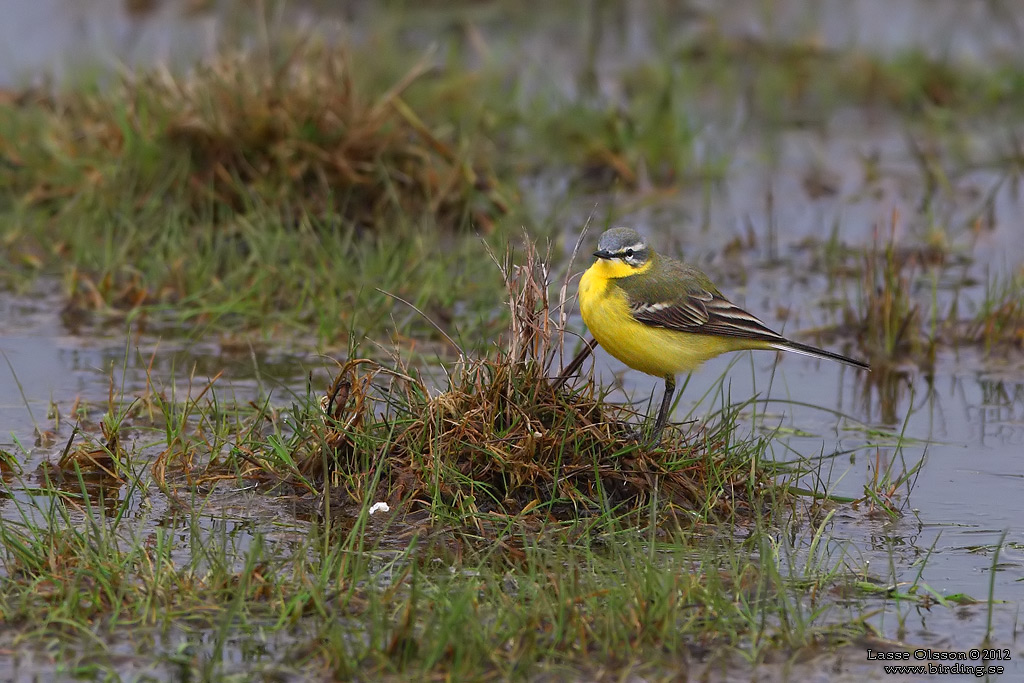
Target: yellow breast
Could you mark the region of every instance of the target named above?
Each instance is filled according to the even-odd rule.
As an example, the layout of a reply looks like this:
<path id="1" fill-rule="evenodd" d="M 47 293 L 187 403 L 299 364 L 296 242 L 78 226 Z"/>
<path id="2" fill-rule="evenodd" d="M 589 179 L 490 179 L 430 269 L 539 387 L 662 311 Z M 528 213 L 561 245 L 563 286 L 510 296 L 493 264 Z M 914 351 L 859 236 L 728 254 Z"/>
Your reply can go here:
<path id="1" fill-rule="evenodd" d="M 659 377 L 671 376 L 696 369 L 705 361 L 722 353 L 739 349 L 735 341 L 727 338 L 670 330 L 646 325 L 633 319 L 626 294 L 614 284 L 605 261 L 600 259 L 582 275 L 578 289 L 581 314 L 585 323 L 598 342 L 607 352 L 632 368 Z"/>

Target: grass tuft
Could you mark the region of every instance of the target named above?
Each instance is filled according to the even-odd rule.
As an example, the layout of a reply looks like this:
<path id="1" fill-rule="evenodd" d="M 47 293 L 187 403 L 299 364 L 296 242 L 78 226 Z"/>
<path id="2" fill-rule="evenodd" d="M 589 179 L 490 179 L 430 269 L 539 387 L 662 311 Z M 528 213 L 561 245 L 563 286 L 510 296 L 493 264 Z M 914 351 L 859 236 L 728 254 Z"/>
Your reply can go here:
<path id="1" fill-rule="evenodd" d="M 377 230 L 399 216 L 428 214 L 450 229 L 485 226 L 508 208 L 493 177 L 455 141 L 442 139 L 402 100 L 403 93 L 429 71 L 422 62 L 381 92 L 355 82 L 352 56 L 344 50 L 308 40 L 267 51 L 252 50 L 220 56 L 179 77 L 164 69 L 127 77 L 114 87 L 58 95 L 26 95 L 17 102 L 21 108 L 50 113 L 39 125 L 46 137 L 27 147 L 12 135 L 0 134 L 0 154 L 20 168 L 15 176 L 27 205 L 51 204 L 55 210 L 71 196 L 82 202 L 83 193 L 98 203 L 120 200 L 129 187 L 137 208 L 171 201 L 194 220 L 225 222 L 258 206 L 276 206 L 293 225 L 306 217 L 325 217 L 366 230 Z"/>
<path id="2" fill-rule="evenodd" d="M 432 394 L 427 385 L 405 368 L 390 372 L 364 358 L 343 364 L 316 414 L 305 413 L 284 454 L 276 447 L 262 457 L 271 469 L 314 490 L 323 481 L 344 491 L 347 504 L 372 499 L 469 519 L 482 514 L 517 515 L 539 510 L 563 520 L 612 510 L 631 511 L 642 509 L 655 497 L 669 509 L 700 510 L 707 517 L 729 515 L 738 508 L 753 511 L 752 493 L 770 485 L 770 477 L 755 464 L 765 445 L 759 438 L 746 442 L 735 440 L 735 414 L 725 410 L 716 421 L 688 432 L 670 427 L 662 447 L 651 450 L 637 443 L 629 423 L 637 418 L 631 409 L 607 403 L 591 376 L 570 390 L 552 381 L 554 360 L 561 356 L 563 329 L 552 316 L 547 266 L 532 245 L 527 247 L 523 265 L 513 265 L 510 252 L 501 265 L 512 315 L 509 331 L 493 358 L 461 358 L 444 392 Z M 372 379 L 384 372 L 391 377 L 390 387 L 381 396 Z M 563 298 L 556 310 L 566 310 Z M 376 406 L 387 404 L 379 416 Z"/>
<path id="3" fill-rule="evenodd" d="M 897 253 L 894 240 L 890 240 L 883 249 L 876 248 L 864 254 L 863 289 L 865 299 L 862 320 L 862 338 L 874 366 L 891 366 L 909 358 L 920 358 L 926 342 L 923 332 L 923 318 L 920 308 L 913 298 L 908 266 L 912 267 L 916 262 L 911 254 Z M 894 213 L 892 225 L 894 232 L 898 216 Z"/>
<path id="4" fill-rule="evenodd" d="M 967 324 L 963 334 L 967 339 L 983 345 L 986 350 L 1024 349 L 1024 268 L 1009 277 L 987 283 L 985 296 L 980 309 L 974 319 Z"/>
<path id="5" fill-rule="evenodd" d="M 642 660 L 660 675 L 697 660 L 761 662 L 772 653 L 847 642 L 865 632 L 865 624 L 847 612 L 827 619 L 829 589 L 850 574 L 824 538 L 832 515 L 807 510 L 792 484 L 804 465 L 761 460 L 771 437 L 741 437 L 738 417 L 749 404 L 727 407 L 696 427 L 666 429 L 662 448 L 646 449 L 630 439 L 635 413 L 612 403 L 588 375 L 568 385 L 555 378 L 566 333 L 567 282 L 553 302 L 546 260 L 529 244 L 517 265 L 510 252 L 499 263 L 510 305 L 508 330 L 486 357 L 462 355 L 440 394 L 399 362 L 397 371 L 358 357 L 341 364 L 325 397 L 309 395 L 288 412 L 264 401 L 224 403 L 210 381 L 189 379 L 188 391 L 151 384 L 131 401 L 112 392 L 101 420 L 92 406 L 78 406 L 81 429 L 104 447 L 83 449 L 66 481 L 10 473 L 3 478 L 12 494 L 0 532 L 0 609 L 9 623 L 32 624 L 24 642 L 59 642 L 62 659 L 102 671 L 118 671 L 117 633 L 181 632 L 192 656 L 158 645 L 159 665 L 214 681 L 232 675 L 230 659 L 247 648 L 263 648 L 267 673 L 383 678 L 517 678 L 593 664 L 628 673 Z M 117 476 L 92 483 L 85 468 L 102 449 Z M 816 519 L 812 546 L 779 528 L 800 527 L 805 513 Z M 814 510 L 833 505 L 819 494 Z"/>

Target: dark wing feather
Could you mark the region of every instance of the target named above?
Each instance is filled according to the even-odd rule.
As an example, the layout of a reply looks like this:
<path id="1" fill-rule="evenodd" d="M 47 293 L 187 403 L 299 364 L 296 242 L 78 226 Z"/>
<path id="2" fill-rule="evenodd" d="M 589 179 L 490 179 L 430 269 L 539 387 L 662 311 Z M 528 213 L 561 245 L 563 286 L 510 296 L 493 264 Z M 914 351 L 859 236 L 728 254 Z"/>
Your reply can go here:
<path id="1" fill-rule="evenodd" d="M 638 321 L 649 325 L 684 331 L 694 331 L 709 323 L 709 316 L 706 303 L 711 300 L 711 295 L 707 293 L 707 297 L 699 295 L 688 295 L 684 298 L 671 301 L 644 302 L 630 300 L 631 315 Z"/>
<path id="2" fill-rule="evenodd" d="M 700 332 L 704 333 L 755 340 L 772 341 L 786 341 L 783 337 L 763 324 L 759 319 L 720 296 L 715 296 L 707 305 L 709 320 Z"/>
<path id="3" fill-rule="evenodd" d="M 783 337 L 766 326 L 758 319 L 724 298 L 714 287 L 703 273 L 681 263 L 663 259 L 662 278 L 647 279 L 642 288 L 624 286 L 628 297 L 633 318 L 644 324 L 684 332 L 772 342 L 787 341 Z"/>
<path id="4" fill-rule="evenodd" d="M 642 324 L 688 333 L 711 335 L 762 342 L 768 346 L 810 356 L 838 361 L 863 369 L 869 369 L 868 363 L 786 339 L 766 326 L 757 318 L 725 299 L 706 276 L 701 271 L 676 261 L 653 255 L 652 259 L 659 259 L 648 272 L 647 277 L 625 277 L 614 282 L 627 296 L 633 318 Z"/>
<path id="5" fill-rule="evenodd" d="M 764 325 L 758 319 L 722 297 L 704 292 L 700 294 L 689 294 L 672 302 L 659 302 L 655 303 L 633 302 L 631 308 L 633 319 L 648 325 L 684 332 L 768 341 L 785 341 L 783 337 Z"/>

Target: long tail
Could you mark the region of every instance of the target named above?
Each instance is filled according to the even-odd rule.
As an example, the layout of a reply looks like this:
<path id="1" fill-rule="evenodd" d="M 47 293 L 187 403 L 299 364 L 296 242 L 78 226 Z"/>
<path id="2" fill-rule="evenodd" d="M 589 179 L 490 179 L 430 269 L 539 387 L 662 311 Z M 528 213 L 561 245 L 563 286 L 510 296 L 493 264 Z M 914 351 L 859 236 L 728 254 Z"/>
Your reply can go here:
<path id="1" fill-rule="evenodd" d="M 828 359 L 840 362 L 865 370 L 870 370 L 869 364 L 840 354 L 828 351 L 810 345 L 788 340 L 769 344 L 773 348 L 809 356 Z"/>

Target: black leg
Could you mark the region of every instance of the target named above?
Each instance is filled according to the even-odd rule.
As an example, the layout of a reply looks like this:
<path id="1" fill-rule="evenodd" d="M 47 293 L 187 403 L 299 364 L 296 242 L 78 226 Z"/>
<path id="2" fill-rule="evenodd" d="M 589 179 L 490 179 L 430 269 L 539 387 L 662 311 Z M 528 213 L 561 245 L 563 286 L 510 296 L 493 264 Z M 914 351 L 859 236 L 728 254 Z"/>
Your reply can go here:
<path id="1" fill-rule="evenodd" d="M 675 376 L 665 376 L 665 390 L 661 405 L 651 437 L 650 446 L 653 447 L 657 446 L 660 442 L 661 433 L 665 426 L 675 389 Z"/>
<path id="2" fill-rule="evenodd" d="M 551 385 L 556 392 L 570 377 L 574 375 L 587 357 L 591 354 L 598 343 L 595 338 L 590 338 L 583 348 L 561 372 Z"/>

